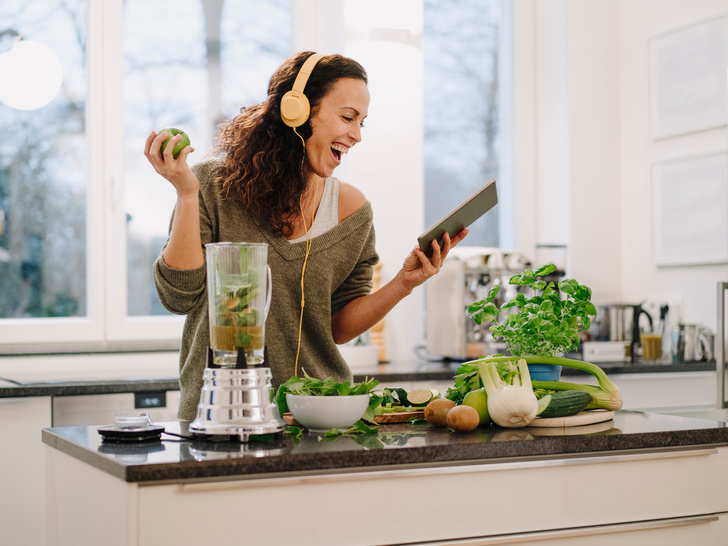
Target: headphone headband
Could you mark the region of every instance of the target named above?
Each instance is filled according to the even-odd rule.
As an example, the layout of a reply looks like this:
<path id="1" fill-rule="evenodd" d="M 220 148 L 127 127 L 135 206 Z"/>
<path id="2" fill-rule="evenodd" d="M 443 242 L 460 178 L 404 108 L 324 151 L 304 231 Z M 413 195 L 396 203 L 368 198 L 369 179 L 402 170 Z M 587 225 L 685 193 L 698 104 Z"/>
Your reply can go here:
<path id="1" fill-rule="evenodd" d="M 295 128 L 304 124 L 308 119 L 310 112 L 310 105 L 308 99 L 304 93 L 305 86 L 315 66 L 324 55 L 322 54 L 312 54 L 304 63 L 296 77 L 292 90 L 286 93 L 281 100 L 281 117 L 283 121 L 287 126 Z"/>
<path id="2" fill-rule="evenodd" d="M 322 54 L 313 54 L 303 64 L 295 80 L 291 91 L 294 95 L 299 96 L 303 93 L 306 84 L 314 67 L 324 55 Z"/>

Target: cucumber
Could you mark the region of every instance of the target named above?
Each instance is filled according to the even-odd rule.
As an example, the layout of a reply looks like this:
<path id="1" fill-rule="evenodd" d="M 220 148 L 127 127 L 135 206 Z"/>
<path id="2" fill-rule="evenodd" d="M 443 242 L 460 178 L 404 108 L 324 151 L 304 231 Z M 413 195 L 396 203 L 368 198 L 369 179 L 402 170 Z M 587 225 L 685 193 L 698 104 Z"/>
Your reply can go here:
<path id="1" fill-rule="evenodd" d="M 574 415 L 582 411 L 588 406 L 591 401 L 591 395 L 583 391 L 575 390 L 566 390 L 552 393 L 545 396 L 539 401 L 539 412 L 536 416 L 543 417 L 560 417 Z M 548 403 L 543 403 L 547 398 L 549 398 Z"/>

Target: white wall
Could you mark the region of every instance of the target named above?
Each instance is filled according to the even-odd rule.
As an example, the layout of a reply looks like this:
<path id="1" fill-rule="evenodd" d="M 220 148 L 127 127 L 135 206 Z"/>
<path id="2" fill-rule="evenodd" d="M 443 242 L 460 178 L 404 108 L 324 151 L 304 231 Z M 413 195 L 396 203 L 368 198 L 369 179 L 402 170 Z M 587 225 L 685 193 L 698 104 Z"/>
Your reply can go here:
<path id="1" fill-rule="evenodd" d="M 652 254 L 651 165 L 660 160 L 727 151 L 726 127 L 684 137 L 653 141 L 650 134 L 648 40 L 667 31 L 728 14 L 727 0 L 701 0 L 692 2 L 653 0 L 543 0 L 516 2 L 516 109 L 516 175 L 525 221 L 518 238 L 518 249 L 533 257 L 535 243 L 568 243 L 569 275 L 593 288 L 595 304 L 663 300 L 681 304 L 683 321 L 703 323 L 714 329 L 716 321 L 716 282 L 728 280 L 728 265 L 656 267 Z M 554 195 L 562 192 L 566 195 L 557 200 Z"/>
<path id="2" fill-rule="evenodd" d="M 397 274 L 404 260 L 416 244 L 417 236 L 424 231 L 424 165 L 422 160 L 423 110 L 424 65 L 419 40 L 422 30 L 422 0 L 409 0 L 393 6 L 386 0 L 378 0 L 365 3 L 354 1 L 316 0 L 306 4 L 307 10 L 301 10 L 301 4 L 294 2 L 293 6 L 313 21 L 327 15 L 333 24 L 324 30 L 313 23 L 296 25 L 293 49 L 344 54 L 360 62 L 368 72 L 371 102 L 361 141 L 346 158 L 334 175 L 359 188 L 372 203 L 377 240 L 377 249 L 382 264 L 381 283 L 386 284 Z M 418 287 L 386 316 L 384 331 L 387 359 L 400 361 L 415 359 L 414 347 L 423 343 L 424 331 L 424 287 Z M 408 29 L 378 40 L 370 29 Z"/>
<path id="3" fill-rule="evenodd" d="M 622 242 L 622 280 L 625 299 L 636 300 L 640 298 L 674 294 L 684 301 L 683 315 L 686 322 L 698 322 L 716 328 L 716 282 L 728 280 L 728 265 L 670 267 L 656 268 L 649 251 L 651 245 L 650 182 L 651 164 L 659 161 L 727 151 L 728 147 L 727 127 L 695 134 L 655 141 L 650 137 L 649 110 L 648 40 L 664 33 L 721 16 L 728 16 L 728 2 L 724 0 L 701 0 L 686 2 L 675 0 L 642 0 L 638 2 L 625 0 L 619 2 L 620 60 L 619 100 L 621 107 L 621 125 L 620 132 L 622 156 L 621 166 L 623 235 Z"/>

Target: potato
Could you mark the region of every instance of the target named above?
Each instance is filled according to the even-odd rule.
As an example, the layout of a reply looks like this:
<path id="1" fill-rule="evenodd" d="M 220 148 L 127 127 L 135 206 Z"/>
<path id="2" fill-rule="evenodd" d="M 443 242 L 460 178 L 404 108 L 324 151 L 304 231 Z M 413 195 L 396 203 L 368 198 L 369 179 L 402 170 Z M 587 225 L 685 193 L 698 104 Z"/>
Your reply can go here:
<path id="1" fill-rule="evenodd" d="M 448 427 L 457 432 L 466 432 L 474 430 L 479 425 L 480 417 L 477 410 L 470 406 L 464 405 L 463 405 L 452 408 L 447 414 L 446 419 L 446 423 Z"/>
<path id="2" fill-rule="evenodd" d="M 429 402 L 424 411 L 424 416 L 429 425 L 445 427 L 447 424 L 447 415 L 449 411 L 455 407 L 455 403 L 451 400 L 444 398 L 439 398 Z"/>

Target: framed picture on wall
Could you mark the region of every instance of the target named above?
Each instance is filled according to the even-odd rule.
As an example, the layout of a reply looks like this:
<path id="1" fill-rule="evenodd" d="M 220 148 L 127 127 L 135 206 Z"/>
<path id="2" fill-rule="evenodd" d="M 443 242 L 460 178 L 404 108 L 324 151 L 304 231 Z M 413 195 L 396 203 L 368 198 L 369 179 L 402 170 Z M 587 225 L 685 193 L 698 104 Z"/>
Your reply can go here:
<path id="1" fill-rule="evenodd" d="M 657 163 L 652 166 L 653 240 L 654 259 L 658 266 L 669 266 L 728 263 L 728 153 L 715 154 Z"/>
<path id="2" fill-rule="evenodd" d="M 651 133 L 655 140 L 724 126 L 728 121 L 728 73 L 728 17 L 722 17 L 664 34 L 651 39 L 649 43 Z"/>

